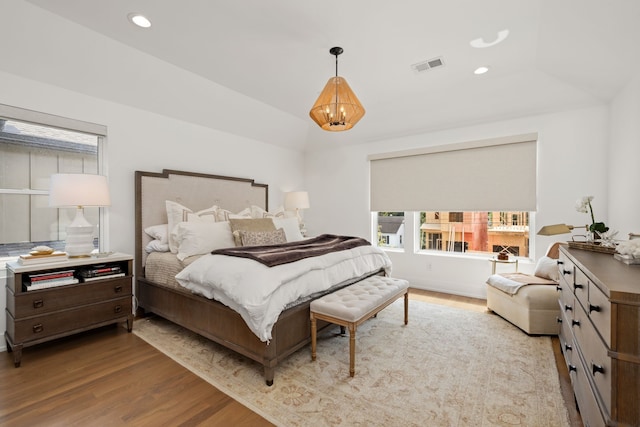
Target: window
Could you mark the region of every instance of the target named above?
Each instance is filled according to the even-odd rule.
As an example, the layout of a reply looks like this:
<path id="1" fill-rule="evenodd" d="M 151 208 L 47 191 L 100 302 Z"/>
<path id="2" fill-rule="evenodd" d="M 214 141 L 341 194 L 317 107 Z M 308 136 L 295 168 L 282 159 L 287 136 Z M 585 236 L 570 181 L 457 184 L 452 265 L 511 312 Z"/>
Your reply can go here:
<path id="1" fill-rule="evenodd" d="M 440 218 L 448 218 L 441 212 L 420 212 L 420 249 L 454 252 L 475 253 L 494 253 L 506 251 L 516 256 L 529 256 L 529 212 L 449 212 L 448 221 Z M 494 218 L 501 219 L 496 222 Z"/>
<path id="2" fill-rule="evenodd" d="M 17 256 L 37 245 L 45 245 L 58 249 L 64 249 L 65 229 L 75 216 L 75 209 L 55 209 L 48 206 L 48 191 L 50 176 L 56 173 L 100 173 L 100 155 L 104 132 L 101 126 L 6 106 L 0 104 L 0 217 L 0 258 Z M 101 225 L 100 210 L 96 208 L 86 208 L 84 213 L 89 223 Z M 86 129 L 99 131 L 99 133 L 89 133 Z M 95 245 L 99 248 L 99 238 L 95 239 Z"/>
<path id="3" fill-rule="evenodd" d="M 377 220 L 377 245 L 380 247 L 399 248 L 403 248 L 403 243 L 405 219 L 404 212 L 379 212 L 376 216 Z"/>

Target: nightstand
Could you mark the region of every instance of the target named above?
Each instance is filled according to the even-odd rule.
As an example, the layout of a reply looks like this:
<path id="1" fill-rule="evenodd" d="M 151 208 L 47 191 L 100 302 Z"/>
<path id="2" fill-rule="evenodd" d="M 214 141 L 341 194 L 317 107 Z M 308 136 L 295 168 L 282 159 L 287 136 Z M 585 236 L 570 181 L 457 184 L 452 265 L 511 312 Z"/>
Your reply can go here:
<path id="1" fill-rule="evenodd" d="M 106 325 L 126 321 L 129 333 L 133 325 L 132 297 L 133 259 L 130 255 L 115 253 L 105 257 L 75 258 L 53 263 L 24 265 L 14 262 L 7 263 L 6 308 L 6 329 L 5 336 L 8 351 L 13 353 L 15 366 L 20 367 L 23 348 Z M 67 275 L 69 279 L 56 281 L 56 277 Z"/>

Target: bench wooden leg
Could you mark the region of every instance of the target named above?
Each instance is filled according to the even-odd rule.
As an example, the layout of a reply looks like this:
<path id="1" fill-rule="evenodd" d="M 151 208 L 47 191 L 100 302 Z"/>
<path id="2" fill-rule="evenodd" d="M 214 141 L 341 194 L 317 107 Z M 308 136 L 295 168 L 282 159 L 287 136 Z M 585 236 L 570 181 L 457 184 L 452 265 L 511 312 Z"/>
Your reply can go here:
<path id="1" fill-rule="evenodd" d="M 408 292 L 404 294 L 404 324 L 407 325 L 408 323 L 408 305 L 409 297 Z"/>
<path id="2" fill-rule="evenodd" d="M 351 323 L 348 325 L 350 336 L 350 346 L 349 350 L 350 354 L 350 367 L 349 372 L 351 377 L 354 377 L 355 373 L 355 356 L 356 334 L 356 327 L 355 323 Z"/>
<path id="3" fill-rule="evenodd" d="M 311 322 L 311 351 L 312 361 L 316 361 L 316 346 L 317 332 L 316 328 L 317 324 L 316 319 L 312 313 L 310 318 Z"/>

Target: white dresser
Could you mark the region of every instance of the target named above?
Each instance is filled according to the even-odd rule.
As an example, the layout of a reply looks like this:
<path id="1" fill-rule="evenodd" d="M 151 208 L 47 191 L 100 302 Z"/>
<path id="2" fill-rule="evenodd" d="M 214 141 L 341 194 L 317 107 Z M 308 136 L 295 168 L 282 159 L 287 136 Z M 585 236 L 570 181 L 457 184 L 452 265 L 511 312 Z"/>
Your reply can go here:
<path id="1" fill-rule="evenodd" d="M 560 310 L 560 343 L 568 367 L 577 404 L 585 426 L 640 426 L 640 265 L 628 265 L 616 260 L 609 254 L 569 248 L 564 244 L 560 250 L 560 256 L 558 261 L 561 279 L 558 287 Z"/>

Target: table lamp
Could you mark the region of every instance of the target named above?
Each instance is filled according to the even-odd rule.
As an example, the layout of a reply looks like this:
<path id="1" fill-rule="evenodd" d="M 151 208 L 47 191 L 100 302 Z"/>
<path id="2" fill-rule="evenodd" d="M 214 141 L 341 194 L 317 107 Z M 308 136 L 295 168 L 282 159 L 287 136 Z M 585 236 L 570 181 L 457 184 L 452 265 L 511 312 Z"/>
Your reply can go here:
<path id="1" fill-rule="evenodd" d="M 60 208 L 76 207 L 76 215 L 72 222 L 67 226 L 67 231 L 65 251 L 69 257 L 89 257 L 94 249 L 93 243 L 95 227 L 84 218 L 84 207 L 102 207 L 110 205 L 110 197 L 107 178 L 101 175 L 87 174 L 53 174 L 50 181 L 49 206 Z"/>
<path id="2" fill-rule="evenodd" d="M 581 227 L 589 228 L 586 226 L 576 226 L 564 224 L 556 224 L 544 226 L 538 231 L 537 235 L 547 236 L 570 233 L 574 228 L 583 228 Z"/>
<path id="3" fill-rule="evenodd" d="M 301 209 L 306 209 L 310 208 L 308 192 L 304 191 L 285 192 L 284 204 L 285 210 L 290 211 L 295 211 L 302 232 L 304 230 L 304 226 L 300 212 Z"/>

